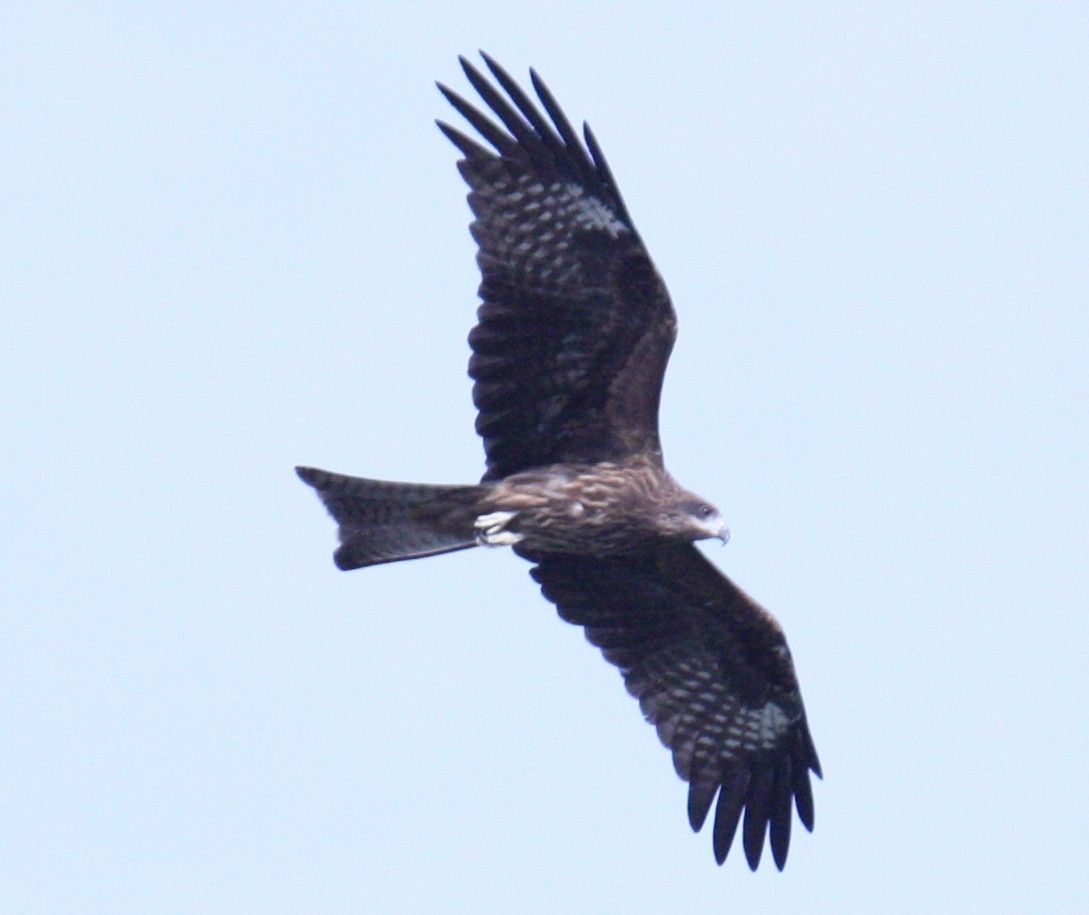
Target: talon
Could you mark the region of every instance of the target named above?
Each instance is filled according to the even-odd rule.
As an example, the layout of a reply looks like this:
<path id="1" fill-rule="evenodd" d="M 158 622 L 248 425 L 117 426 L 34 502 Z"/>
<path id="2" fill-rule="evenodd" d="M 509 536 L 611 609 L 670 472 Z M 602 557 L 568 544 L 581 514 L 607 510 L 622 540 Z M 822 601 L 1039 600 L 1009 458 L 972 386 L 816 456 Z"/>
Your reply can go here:
<path id="1" fill-rule="evenodd" d="M 519 533 L 506 530 L 506 526 L 516 517 L 517 513 L 509 511 L 498 511 L 477 517 L 474 525 L 476 541 L 481 545 L 490 546 L 498 546 L 513 545 L 524 539 L 524 535 Z"/>

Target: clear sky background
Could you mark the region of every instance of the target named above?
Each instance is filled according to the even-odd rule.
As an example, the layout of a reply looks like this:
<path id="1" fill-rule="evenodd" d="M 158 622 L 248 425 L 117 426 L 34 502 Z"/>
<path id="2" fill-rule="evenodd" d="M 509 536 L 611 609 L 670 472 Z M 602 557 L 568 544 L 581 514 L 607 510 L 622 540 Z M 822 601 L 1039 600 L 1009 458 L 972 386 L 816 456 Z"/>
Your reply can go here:
<path id="1" fill-rule="evenodd" d="M 3 521 L 0 527 L 0 910 L 7 912 L 806 912 L 1073 911 L 1089 899 L 1087 768 L 1089 516 L 1089 15 L 1082 4 L 578 4 L 415 4 L 8 4 L 0 15 L 0 264 Z M 343 574 L 333 568 L 334 526 L 291 469 L 298 462 L 369 476 L 439 482 L 474 481 L 483 469 L 464 368 L 478 282 L 455 152 L 430 122 L 451 113 L 431 81 L 465 87 L 455 56 L 483 46 L 520 77 L 537 66 L 574 120 L 590 119 L 679 310 L 680 333 L 662 401 L 665 454 L 677 477 L 724 509 L 734 540 L 712 558 L 781 619 L 793 649 L 826 779 L 816 784 L 816 833 L 797 828 L 786 872 L 749 873 L 739 853 L 717 869 L 707 835 L 688 831 L 684 786 L 614 670 L 544 601 L 515 556 L 485 550 Z"/>

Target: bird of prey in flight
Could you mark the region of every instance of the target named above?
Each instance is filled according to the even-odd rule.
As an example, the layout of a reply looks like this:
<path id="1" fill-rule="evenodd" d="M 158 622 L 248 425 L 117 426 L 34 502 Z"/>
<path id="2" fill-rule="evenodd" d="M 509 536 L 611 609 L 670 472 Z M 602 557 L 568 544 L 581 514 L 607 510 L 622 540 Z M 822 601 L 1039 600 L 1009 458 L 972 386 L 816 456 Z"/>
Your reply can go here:
<path id="1" fill-rule="evenodd" d="M 675 313 L 665 287 L 639 236 L 590 127 L 578 136 L 545 84 L 531 71 L 537 104 L 492 58 L 482 55 L 492 80 L 462 57 L 462 68 L 494 119 L 440 83 L 441 93 L 479 135 L 476 139 L 440 121 L 438 126 L 464 156 L 457 165 L 467 184 L 482 283 L 469 367 L 487 469 L 477 485 L 423 485 L 363 479 L 306 467 L 296 468 L 340 525 L 335 564 L 344 570 L 470 548 L 507 545 L 534 565 L 531 574 L 564 620 L 584 627 L 587 638 L 614 664 L 672 756 L 677 773 L 689 783 L 688 816 L 693 829 L 701 830 L 714 802 L 713 852 L 721 865 L 739 827 L 746 860 L 755 871 L 767 836 L 778 869 L 786 862 L 794 806 L 804 827 L 813 829 L 813 803 L 809 773 L 821 773 L 788 646 L 778 622 L 705 559 L 693 541 L 729 536 L 717 508 L 675 481 L 664 466 L 657 419 L 664 372 L 676 333 Z"/>

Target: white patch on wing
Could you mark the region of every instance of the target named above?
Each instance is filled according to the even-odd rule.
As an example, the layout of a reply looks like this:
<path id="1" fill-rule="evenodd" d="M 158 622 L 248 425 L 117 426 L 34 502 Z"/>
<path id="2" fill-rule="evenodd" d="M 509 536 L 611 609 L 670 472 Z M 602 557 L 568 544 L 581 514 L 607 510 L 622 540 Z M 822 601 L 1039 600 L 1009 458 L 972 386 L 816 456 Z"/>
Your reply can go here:
<path id="1" fill-rule="evenodd" d="M 614 238 L 632 232 L 607 203 L 574 181 L 559 180 L 546 184 L 531 172 L 513 178 L 497 169 L 482 177 L 488 184 L 474 187 L 470 201 L 479 219 L 474 235 L 482 249 L 515 273 L 534 278 L 545 291 L 585 285 L 583 257 L 571 245 L 580 232 L 603 232 Z"/>
<path id="2" fill-rule="evenodd" d="M 761 746 L 766 749 L 774 748 L 790 724 L 790 720 L 779 705 L 769 701 L 761 708 L 750 711 L 746 716 L 746 721 L 748 734 Z"/>
<path id="3" fill-rule="evenodd" d="M 570 183 L 566 187 L 567 194 L 573 199 L 575 206 L 570 208 L 570 215 L 579 226 L 586 229 L 603 229 L 615 238 L 629 231 L 626 225 L 616 217 L 612 210 L 594 196 L 586 193 L 578 184 Z"/>

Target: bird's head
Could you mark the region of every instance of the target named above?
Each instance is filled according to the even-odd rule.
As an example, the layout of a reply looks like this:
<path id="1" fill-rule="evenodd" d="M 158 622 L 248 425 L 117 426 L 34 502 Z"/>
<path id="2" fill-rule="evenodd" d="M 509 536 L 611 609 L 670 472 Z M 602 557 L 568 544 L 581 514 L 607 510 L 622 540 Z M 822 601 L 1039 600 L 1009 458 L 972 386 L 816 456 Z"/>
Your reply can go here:
<path id="1" fill-rule="evenodd" d="M 724 545 L 729 540 L 730 532 L 717 508 L 692 493 L 682 493 L 662 520 L 664 527 L 670 535 L 691 541 L 712 538 L 720 539 Z"/>

